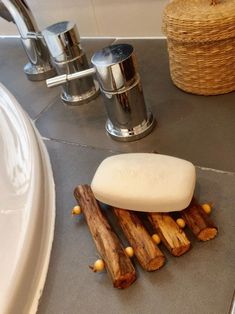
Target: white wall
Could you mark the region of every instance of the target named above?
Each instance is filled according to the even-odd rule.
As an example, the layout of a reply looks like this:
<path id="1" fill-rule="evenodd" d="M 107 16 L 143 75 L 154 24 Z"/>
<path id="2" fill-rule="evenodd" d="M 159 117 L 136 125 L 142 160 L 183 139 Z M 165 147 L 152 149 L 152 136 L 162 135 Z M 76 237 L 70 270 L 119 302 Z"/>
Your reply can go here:
<path id="1" fill-rule="evenodd" d="M 77 25 L 81 36 L 85 37 L 100 36 L 128 37 L 143 36 L 161 36 L 161 19 L 162 11 L 169 0 L 40 0 L 27 0 L 32 11 L 41 30 L 46 27 L 56 22 L 67 20 L 73 20 Z M 11 35 L 18 34 L 15 25 L 0 18 L 0 35 Z"/>

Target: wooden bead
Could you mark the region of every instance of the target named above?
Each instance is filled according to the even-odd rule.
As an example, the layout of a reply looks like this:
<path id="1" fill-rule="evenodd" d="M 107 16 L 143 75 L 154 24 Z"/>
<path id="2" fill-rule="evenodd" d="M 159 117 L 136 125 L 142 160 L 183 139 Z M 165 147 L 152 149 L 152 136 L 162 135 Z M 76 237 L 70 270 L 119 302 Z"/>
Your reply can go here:
<path id="1" fill-rule="evenodd" d="M 160 244 L 161 240 L 158 234 L 153 234 L 152 237 L 153 241 L 157 244 Z"/>
<path id="2" fill-rule="evenodd" d="M 186 225 L 184 219 L 180 218 L 179 217 L 176 221 L 176 223 L 177 223 L 179 227 L 183 229 L 185 226 Z"/>
<path id="3" fill-rule="evenodd" d="M 133 257 L 134 255 L 134 251 L 132 247 L 126 247 L 125 250 L 126 254 L 130 257 Z"/>
<path id="4" fill-rule="evenodd" d="M 208 203 L 201 205 L 201 206 L 206 214 L 210 214 L 212 209 L 210 204 L 206 204 Z"/>
<path id="5" fill-rule="evenodd" d="M 81 214 L 81 210 L 80 206 L 77 205 L 73 207 L 72 211 L 72 215 L 77 215 Z"/>
<path id="6" fill-rule="evenodd" d="M 103 271 L 105 267 L 104 262 L 102 259 L 98 259 L 98 261 L 97 259 L 93 266 L 93 271 L 95 272 L 99 272 Z"/>

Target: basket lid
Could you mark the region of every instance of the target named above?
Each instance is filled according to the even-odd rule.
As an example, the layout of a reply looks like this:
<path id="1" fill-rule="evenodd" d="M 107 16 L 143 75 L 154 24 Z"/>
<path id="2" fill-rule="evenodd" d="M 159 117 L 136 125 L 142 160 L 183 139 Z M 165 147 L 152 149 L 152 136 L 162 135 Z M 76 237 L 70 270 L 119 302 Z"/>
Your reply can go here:
<path id="1" fill-rule="evenodd" d="M 178 41 L 189 42 L 204 42 L 215 41 L 235 37 L 235 0 L 174 0 L 166 6 L 163 16 L 163 30 L 167 37 Z"/>

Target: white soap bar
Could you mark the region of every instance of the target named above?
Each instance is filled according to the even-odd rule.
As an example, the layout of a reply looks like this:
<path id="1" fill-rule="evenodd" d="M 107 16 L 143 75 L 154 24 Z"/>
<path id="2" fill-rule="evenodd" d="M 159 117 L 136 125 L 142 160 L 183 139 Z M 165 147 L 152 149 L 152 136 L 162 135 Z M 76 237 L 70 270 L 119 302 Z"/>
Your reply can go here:
<path id="1" fill-rule="evenodd" d="M 188 206 L 192 198 L 194 191 L 196 178 L 195 169 L 193 164 L 185 160 L 169 156 L 157 154 L 143 153 L 131 153 L 112 156 L 106 159 L 101 163 L 96 172 L 92 181 L 91 186 L 93 192 L 97 200 L 115 207 L 139 211 L 156 212 L 166 212 L 182 210 Z"/>

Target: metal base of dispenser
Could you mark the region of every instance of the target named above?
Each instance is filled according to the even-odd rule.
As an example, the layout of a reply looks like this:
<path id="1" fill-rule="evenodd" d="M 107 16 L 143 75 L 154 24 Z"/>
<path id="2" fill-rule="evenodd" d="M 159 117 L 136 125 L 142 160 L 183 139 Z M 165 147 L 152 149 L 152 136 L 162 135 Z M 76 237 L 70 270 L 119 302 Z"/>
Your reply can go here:
<path id="1" fill-rule="evenodd" d="M 109 119 L 107 120 L 106 125 L 106 130 L 111 137 L 116 140 L 125 142 L 138 140 L 146 136 L 152 131 L 156 124 L 156 121 L 153 116 L 151 112 L 148 112 L 148 119 L 143 121 L 140 125 L 138 125 L 131 129 L 123 129 L 115 127 Z"/>
<path id="2" fill-rule="evenodd" d="M 75 106 L 84 104 L 89 102 L 96 98 L 99 94 L 99 92 L 100 92 L 98 83 L 95 80 L 94 84 L 94 88 L 93 88 L 87 92 L 81 95 L 71 96 L 64 92 L 62 92 L 61 97 L 62 101 L 68 105 Z"/>
<path id="3" fill-rule="evenodd" d="M 46 69 L 40 66 L 36 66 L 30 63 L 27 63 L 24 67 L 24 71 L 27 77 L 30 81 L 42 81 L 52 77 L 56 75 L 56 73 L 55 69 L 50 67 L 46 68 Z"/>

